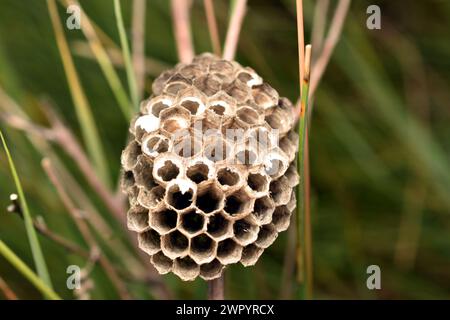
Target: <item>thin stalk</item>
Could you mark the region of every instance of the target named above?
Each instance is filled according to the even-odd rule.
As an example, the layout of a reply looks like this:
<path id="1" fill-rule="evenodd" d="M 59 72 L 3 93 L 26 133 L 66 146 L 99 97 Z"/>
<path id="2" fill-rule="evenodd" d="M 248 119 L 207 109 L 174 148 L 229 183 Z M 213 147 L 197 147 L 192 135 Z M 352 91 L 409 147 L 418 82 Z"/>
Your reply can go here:
<path id="1" fill-rule="evenodd" d="M 127 120 L 130 120 L 133 112 L 128 95 L 123 87 L 119 77 L 114 68 L 113 64 L 99 38 L 89 18 L 84 11 L 78 1 L 74 0 L 65 0 L 63 1 L 66 6 L 75 5 L 79 7 L 82 21 L 81 28 L 98 63 L 104 75 L 121 110 Z"/>
<path id="2" fill-rule="evenodd" d="M 42 280 L 48 287 L 52 288 L 52 284 L 42 250 L 35 230 L 33 225 L 33 221 L 18 174 L 13 160 L 4 137 L 0 129 L 0 137 L 2 141 L 3 147 L 6 153 L 11 173 L 12 174 L 19 198 L 20 205 L 23 209 L 24 222 L 33 257 L 37 272 L 39 276 Z"/>
<path id="3" fill-rule="evenodd" d="M 18 300 L 18 296 L 15 293 L 4 280 L 0 277 L 0 292 L 2 292 L 4 296 L 7 300 Z"/>
<path id="4" fill-rule="evenodd" d="M 64 35 L 63 27 L 60 20 L 55 0 L 47 0 L 47 4 L 61 57 L 66 75 L 73 102 L 75 106 L 76 113 L 81 127 L 82 135 L 90 156 L 95 164 L 96 170 L 104 183 L 110 186 L 109 170 L 104 151 L 97 128 L 96 123 L 93 117 L 90 106 L 83 90 L 73 62 L 67 42 Z"/>
<path id="5" fill-rule="evenodd" d="M 208 27 L 212 45 L 214 53 L 219 56 L 221 55 L 221 51 L 220 38 L 217 23 L 214 9 L 214 5 L 212 0 L 204 0 L 204 6 L 207 19 Z"/>
<path id="6" fill-rule="evenodd" d="M 116 19 L 116 23 L 119 33 L 120 40 L 125 64 L 127 77 L 131 98 L 135 110 L 138 110 L 139 106 L 138 90 L 137 89 L 136 77 L 132 63 L 129 45 L 124 25 L 120 3 L 120 0 L 114 0 L 114 8 Z"/>
<path id="7" fill-rule="evenodd" d="M 300 96 L 302 96 L 303 89 L 304 69 L 305 47 L 304 34 L 304 30 L 303 7 L 303 0 L 297 0 L 296 2 L 297 20 L 298 54 L 299 62 L 298 60 L 299 66 L 299 72 L 300 92 Z"/>
<path id="8" fill-rule="evenodd" d="M 135 71 L 137 83 L 138 98 L 140 101 L 143 97 L 145 89 L 145 72 L 146 74 L 145 65 L 145 38 L 146 4 L 146 0 L 133 0 L 132 37 L 132 58 L 133 66 Z"/>
<path id="9" fill-rule="evenodd" d="M 212 280 L 208 281 L 208 300 L 224 300 L 224 274 L 222 274 L 219 278 Z"/>
<path id="10" fill-rule="evenodd" d="M 227 60 L 233 60 L 235 56 L 239 39 L 239 37 L 246 11 L 247 0 L 233 0 L 231 4 L 230 13 L 230 20 L 226 37 L 223 54 L 223 58 Z"/>
<path id="11" fill-rule="evenodd" d="M 305 150 L 305 146 L 307 126 L 307 116 L 309 97 L 308 98 L 309 88 L 310 67 L 311 49 L 311 45 L 307 45 L 305 52 L 305 72 L 301 84 L 302 89 L 301 104 L 298 129 L 299 137 L 299 146 L 297 168 L 300 175 L 301 176 L 300 183 L 297 189 L 297 214 L 298 230 L 297 256 L 298 266 L 297 279 L 301 284 L 305 280 L 304 259 L 304 247 L 305 234 L 304 236 L 305 226 L 305 177 L 302 177 L 304 173 Z"/>
<path id="12" fill-rule="evenodd" d="M 178 55 L 180 62 L 185 63 L 189 63 L 193 59 L 194 55 L 194 51 L 191 33 L 190 20 L 189 9 L 189 5 L 188 0 L 171 0 L 172 19 L 173 21 L 175 37 L 177 47 Z"/>
<path id="13" fill-rule="evenodd" d="M 36 289 L 40 292 L 47 298 L 53 300 L 58 300 L 62 299 L 53 291 L 53 289 L 49 286 L 35 273 L 1 240 L 0 241 L 0 254 L 17 270 L 34 285 Z"/>

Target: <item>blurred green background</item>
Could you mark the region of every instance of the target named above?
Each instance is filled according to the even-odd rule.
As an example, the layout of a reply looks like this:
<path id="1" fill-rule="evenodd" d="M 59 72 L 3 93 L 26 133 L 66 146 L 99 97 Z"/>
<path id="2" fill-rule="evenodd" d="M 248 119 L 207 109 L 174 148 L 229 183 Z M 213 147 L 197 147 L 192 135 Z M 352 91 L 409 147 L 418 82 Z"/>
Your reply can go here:
<path id="1" fill-rule="evenodd" d="M 359 1 L 353 1 L 341 38 L 315 97 L 310 139 L 314 272 L 314 298 L 321 299 L 450 299 L 450 115 L 450 2 L 445 0 L 415 1 Z M 43 96 L 50 97 L 67 124 L 80 138 L 80 131 L 48 13 L 46 1 L 0 0 L 0 85 L 37 123 L 46 124 L 36 102 Z M 283 95 L 294 101 L 298 95 L 298 73 L 295 4 L 292 0 L 249 0 L 249 7 L 242 31 L 237 54 L 237 61 L 253 68 Z M 81 55 L 85 38 L 80 30 L 65 31 L 82 84 L 93 110 L 107 156 L 111 177 L 116 181 L 119 173 L 120 153 L 126 142 L 128 126 L 96 61 Z M 18 169 L 33 215 L 43 217 L 49 228 L 82 245 L 81 237 L 40 165 L 42 157 L 22 133 L 0 122 L 0 128 L 5 134 Z M 284 276 L 285 252 L 288 235 L 285 231 L 264 254 L 255 267 L 230 266 L 226 274 L 226 297 L 237 299 L 262 299 L 297 298 L 296 290 L 289 291 L 290 280 Z M 145 53 L 153 62 L 146 78 L 146 95 L 151 94 L 151 82 L 159 72 L 177 62 L 169 2 L 165 0 L 148 0 L 146 14 Z M 0 238 L 31 266 L 33 262 L 22 220 L 6 212 L 10 192 L 16 192 L 4 153 L 0 151 Z M 85 261 L 44 238 L 40 237 L 56 290 L 65 298 L 73 298 L 66 288 L 66 267 L 71 264 L 84 265 Z M 89 16 L 116 44 L 120 44 L 112 2 L 108 0 L 80 1 Z M 197 53 L 212 51 L 202 1 L 195 0 L 192 9 L 192 29 Z M 40 294 L 0 256 L 0 275 L 21 298 L 41 298 Z M 206 284 L 201 280 L 185 284 L 172 275 L 163 276 L 177 298 L 206 298 Z M 121 229 L 91 191 L 71 159 L 55 146 L 56 152 L 79 181 L 117 233 L 118 239 L 124 239 Z M 118 298 L 103 272 L 96 266 L 92 275 L 95 285 L 91 297 L 98 299 Z M 366 7 L 371 4 L 379 4 L 382 15 L 382 30 L 366 29 Z M 366 286 L 366 268 L 373 264 L 381 266 L 382 290 L 369 291 Z M 214 1 L 221 37 L 224 40 L 228 19 L 228 1 Z M 306 38 L 309 42 L 315 1 L 305 0 Z M 129 282 L 135 298 L 150 299 L 143 283 Z M 121 1 L 126 28 L 130 30 L 132 1 Z M 126 87 L 126 76 L 123 68 L 117 67 L 122 82 Z M 59 6 L 61 20 L 67 16 L 63 7 Z M 331 1 L 329 19 L 336 1 Z"/>

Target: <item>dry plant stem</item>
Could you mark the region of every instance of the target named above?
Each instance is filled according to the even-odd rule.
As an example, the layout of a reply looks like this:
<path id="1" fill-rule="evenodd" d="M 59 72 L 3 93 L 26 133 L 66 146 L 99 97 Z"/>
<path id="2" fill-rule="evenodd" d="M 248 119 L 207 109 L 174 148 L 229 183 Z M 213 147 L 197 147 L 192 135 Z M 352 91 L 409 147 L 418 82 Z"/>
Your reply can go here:
<path id="1" fill-rule="evenodd" d="M 132 36 L 132 58 L 133 66 L 135 71 L 137 88 L 138 94 L 138 99 L 141 100 L 144 94 L 145 80 L 145 22 L 146 4 L 146 0 L 133 0 Z"/>
<path id="2" fill-rule="evenodd" d="M 225 299 L 224 294 L 224 276 L 222 273 L 222 276 L 216 279 L 209 281 L 208 282 L 208 300 L 223 300 Z"/>
<path id="3" fill-rule="evenodd" d="M 213 0 L 204 0 L 205 14 L 206 12 L 207 21 L 212 45 L 214 53 L 218 56 L 222 55 L 221 54 L 220 38 L 216 19 L 214 8 Z"/>
<path id="4" fill-rule="evenodd" d="M 189 0 L 171 0 L 172 15 L 175 34 L 176 43 L 177 47 L 179 60 L 184 63 L 189 63 L 193 59 L 194 55 L 193 43 L 192 43 L 190 23 L 190 13 L 189 15 L 190 5 Z"/>
<path id="5" fill-rule="evenodd" d="M 42 165 L 49 178 L 56 189 L 60 198 L 74 221 L 87 244 L 88 244 L 92 253 L 95 250 L 99 250 L 99 246 L 96 242 L 95 238 L 92 234 L 84 217 L 84 213 L 75 207 L 75 205 L 70 198 L 61 183 L 60 178 L 49 159 L 45 158 L 42 162 Z M 116 289 L 120 297 L 126 300 L 131 298 L 125 284 L 116 272 L 111 262 L 107 259 L 105 255 L 100 254 L 99 261 L 100 264 Z"/>
<path id="6" fill-rule="evenodd" d="M 0 292 L 2 292 L 4 296 L 7 300 L 18 300 L 18 298 L 16 294 L 14 292 L 2 278 L 0 276 Z"/>
<path id="7" fill-rule="evenodd" d="M 340 37 L 345 20 L 347 15 L 351 0 L 340 0 L 338 4 L 330 25 L 328 33 L 324 43 L 323 48 L 317 60 L 312 69 L 310 89 L 310 96 L 314 96 L 314 94 L 323 75 L 331 57 L 333 51 Z"/>
<path id="8" fill-rule="evenodd" d="M 297 20 L 297 26 L 298 48 L 298 54 L 299 72 L 300 92 L 300 96 L 302 95 L 304 74 L 304 58 L 305 54 L 304 50 L 305 46 L 304 35 L 304 31 L 303 8 L 303 0 L 296 0 Z"/>
<path id="9" fill-rule="evenodd" d="M 232 60 L 234 59 L 239 39 L 239 35 L 241 30 L 246 11 L 247 0 L 236 0 L 234 6 L 232 9 L 232 14 L 228 28 L 224 48 L 223 58 L 227 60 Z"/>
<path id="10" fill-rule="evenodd" d="M 317 54 L 321 51 L 323 44 L 324 34 L 326 26 L 326 20 L 328 12 L 329 4 L 330 0 L 318 0 L 316 3 L 314 13 L 313 24 L 311 34 L 311 43 L 313 48 L 312 57 L 312 63 L 314 66 L 315 60 L 316 62 Z"/>

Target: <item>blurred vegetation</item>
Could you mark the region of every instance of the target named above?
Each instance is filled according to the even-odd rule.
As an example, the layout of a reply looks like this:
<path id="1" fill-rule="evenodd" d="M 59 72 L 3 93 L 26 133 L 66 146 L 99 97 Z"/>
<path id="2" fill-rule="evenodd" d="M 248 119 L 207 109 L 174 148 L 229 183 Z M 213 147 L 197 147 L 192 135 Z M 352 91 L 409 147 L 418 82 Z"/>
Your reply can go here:
<path id="1" fill-rule="evenodd" d="M 447 38 L 450 27 L 450 1 L 373 1 L 353 1 L 343 34 L 315 97 L 310 137 L 314 271 L 314 297 L 318 299 L 450 299 L 450 99 L 450 43 Z M 34 121 L 46 125 L 45 119 L 38 105 L 41 97 L 50 97 L 67 124 L 81 140 L 81 132 L 66 80 L 45 1 L 0 0 L 0 87 L 20 105 Z M 280 92 L 295 102 L 298 96 L 298 73 L 295 4 L 292 0 L 250 0 L 238 48 L 237 61 L 252 67 Z M 49 228 L 84 247 L 83 240 L 40 165 L 42 157 L 22 133 L 0 121 L 0 129 L 4 132 L 22 182 L 32 214 L 42 216 Z M 106 154 L 112 181 L 118 180 L 121 151 L 126 142 L 128 125 L 96 61 L 79 55 L 76 45 L 86 41 L 82 32 L 65 30 L 80 79 L 91 106 Z M 258 299 L 286 297 L 283 283 L 283 265 L 288 232 L 284 232 L 254 267 L 231 266 L 226 272 L 226 297 L 238 299 Z M 151 94 L 151 84 L 161 67 L 174 65 L 177 61 L 169 3 L 165 0 L 149 0 L 146 9 L 145 54 L 157 62 L 146 78 L 146 95 Z M 31 267 L 33 262 L 23 222 L 19 217 L 6 212 L 10 195 L 15 189 L 4 153 L 0 153 L 0 238 Z M 73 298 L 66 286 L 66 267 L 71 264 L 84 265 L 86 260 L 68 252 L 44 237 L 40 238 L 55 289 L 65 298 Z M 120 41 L 115 20 L 113 2 L 109 0 L 79 1 L 89 16 L 119 46 Z M 212 51 L 202 1 L 195 0 L 192 10 L 192 29 L 197 52 Z M 0 256 L 0 275 L 21 298 L 40 298 L 39 293 Z M 118 239 L 125 240 L 122 229 L 101 204 L 82 177 L 72 159 L 55 146 L 56 153 L 75 176 L 115 231 Z M 163 276 L 177 298 L 206 298 L 206 284 L 201 280 L 185 284 L 172 275 Z M 117 294 L 101 269 L 96 266 L 91 277 L 95 285 L 91 297 L 98 299 L 118 298 Z M 379 265 L 382 273 L 382 291 L 369 291 L 366 287 L 366 267 L 373 264 Z M 366 29 L 366 7 L 376 2 L 382 9 L 382 30 Z M 228 3 L 224 0 L 215 2 L 221 38 L 224 39 L 228 19 Z M 310 36 L 315 1 L 305 0 L 306 41 Z M 132 293 L 137 298 L 150 298 L 143 283 L 129 282 Z M 131 1 L 121 1 L 126 30 L 131 30 Z M 117 67 L 124 88 L 127 82 L 125 70 Z M 60 17 L 66 17 L 65 9 L 59 5 Z M 123 268 L 123 260 L 114 263 Z M 295 291 L 287 297 L 296 298 Z"/>

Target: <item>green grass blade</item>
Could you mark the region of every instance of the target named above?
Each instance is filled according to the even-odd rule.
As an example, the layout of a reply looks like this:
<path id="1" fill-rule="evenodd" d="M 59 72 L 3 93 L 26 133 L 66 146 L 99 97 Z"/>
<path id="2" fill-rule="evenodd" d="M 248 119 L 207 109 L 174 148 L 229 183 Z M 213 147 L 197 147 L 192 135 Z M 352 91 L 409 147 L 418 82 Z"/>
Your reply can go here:
<path id="1" fill-rule="evenodd" d="M 50 286 L 49 286 L 24 263 L 1 239 L 0 242 L 0 254 L 8 261 L 26 278 L 47 298 L 53 300 L 61 300 L 57 293 L 56 294 Z"/>
<path id="2" fill-rule="evenodd" d="M 0 137 L 2 141 L 3 147 L 7 156 L 8 161 L 11 173 L 13 177 L 19 197 L 20 204 L 23 212 L 24 222 L 33 257 L 37 272 L 41 278 L 47 285 L 47 286 L 52 287 L 51 281 L 40 244 L 38 239 L 37 234 L 34 228 L 32 218 L 25 197 L 19 177 L 13 160 L 4 137 L 0 129 Z"/>
<path id="3" fill-rule="evenodd" d="M 127 120 L 131 120 L 132 113 L 133 111 L 127 93 L 123 87 L 119 77 L 113 66 L 112 62 L 107 53 L 98 36 L 90 19 L 77 1 L 66 0 L 64 3 L 66 7 L 75 4 L 80 8 L 81 18 L 83 22 L 81 28 L 98 63 L 103 73 L 122 112 Z"/>
<path id="4" fill-rule="evenodd" d="M 47 0 L 48 7 L 60 54 L 63 64 L 72 98 L 75 106 L 77 116 L 80 124 L 83 137 L 85 143 L 89 154 L 93 161 L 97 172 L 102 180 L 109 186 L 111 185 L 110 180 L 108 166 L 105 155 L 96 124 L 93 117 L 91 109 L 81 85 L 74 63 L 71 56 L 68 44 L 65 38 L 62 24 L 59 17 L 55 0 Z"/>
<path id="5" fill-rule="evenodd" d="M 126 33 L 122 16 L 122 13 L 120 4 L 120 0 L 114 0 L 114 9 L 116 18 L 116 22 L 119 33 L 120 39 L 126 71 L 131 98 L 135 110 L 138 110 L 139 106 L 137 85 L 136 78 L 131 58 L 130 50 Z"/>

